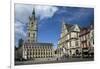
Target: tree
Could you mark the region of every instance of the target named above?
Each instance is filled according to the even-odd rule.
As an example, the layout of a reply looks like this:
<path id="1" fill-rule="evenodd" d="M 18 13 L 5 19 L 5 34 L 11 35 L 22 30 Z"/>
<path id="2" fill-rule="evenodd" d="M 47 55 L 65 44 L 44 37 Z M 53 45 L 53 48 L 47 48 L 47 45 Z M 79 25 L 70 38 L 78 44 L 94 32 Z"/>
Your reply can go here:
<path id="1" fill-rule="evenodd" d="M 14 45 L 14 49 L 17 50 L 19 48 L 15 46 Z"/>
<path id="2" fill-rule="evenodd" d="M 21 47 L 23 45 L 23 41 L 24 41 L 21 37 L 19 40 L 18 46 Z"/>

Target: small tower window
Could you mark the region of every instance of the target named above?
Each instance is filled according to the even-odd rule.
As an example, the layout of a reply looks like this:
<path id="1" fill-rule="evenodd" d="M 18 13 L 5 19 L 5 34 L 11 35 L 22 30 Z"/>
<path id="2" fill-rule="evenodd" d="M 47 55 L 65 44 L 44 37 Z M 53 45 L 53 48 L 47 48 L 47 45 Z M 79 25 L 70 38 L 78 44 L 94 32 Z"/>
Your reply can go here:
<path id="1" fill-rule="evenodd" d="M 33 24 L 33 23 L 34 22 L 30 23 Z"/>
<path id="2" fill-rule="evenodd" d="M 33 26 L 33 21 L 31 24 L 32 28 Z"/>

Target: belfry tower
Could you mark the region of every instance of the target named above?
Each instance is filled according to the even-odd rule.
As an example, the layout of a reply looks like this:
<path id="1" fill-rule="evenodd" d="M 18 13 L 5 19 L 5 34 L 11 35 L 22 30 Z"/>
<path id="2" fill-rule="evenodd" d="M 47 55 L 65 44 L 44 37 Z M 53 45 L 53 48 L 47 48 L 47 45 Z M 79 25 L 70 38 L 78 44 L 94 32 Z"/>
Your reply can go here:
<path id="1" fill-rule="evenodd" d="M 28 41 L 29 43 L 33 43 L 37 42 L 37 30 L 38 32 L 37 27 L 37 20 L 35 16 L 35 9 L 33 8 L 32 16 L 29 16 L 28 31 L 27 35 L 28 37 Z"/>

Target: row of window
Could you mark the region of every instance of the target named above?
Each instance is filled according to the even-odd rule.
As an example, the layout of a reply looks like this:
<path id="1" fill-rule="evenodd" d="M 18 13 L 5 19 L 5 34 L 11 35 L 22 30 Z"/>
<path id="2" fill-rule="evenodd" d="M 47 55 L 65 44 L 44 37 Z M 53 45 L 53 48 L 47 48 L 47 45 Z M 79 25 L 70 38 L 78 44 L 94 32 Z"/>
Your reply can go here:
<path id="1" fill-rule="evenodd" d="M 83 41 L 90 38 L 90 35 L 88 34 L 85 35 L 80 37 L 80 40 Z"/>
<path id="2" fill-rule="evenodd" d="M 43 52 L 54 51 L 51 49 L 24 49 L 24 51 L 33 51 L 36 52 L 34 51 L 39 52 Z"/>
<path id="3" fill-rule="evenodd" d="M 33 58 L 41 58 L 52 57 L 52 55 L 37 55 L 31 56 L 33 55 L 27 55 L 27 58 L 30 58 L 28 59 Z"/>
<path id="4" fill-rule="evenodd" d="M 27 49 L 27 48 L 31 49 L 29 48 L 34 49 L 41 49 L 39 50 L 44 49 L 51 49 L 53 47 L 51 46 L 27 46 L 27 45 L 23 47 Z"/>
<path id="5" fill-rule="evenodd" d="M 51 55 L 52 55 L 52 52 L 28 52 L 26 53 L 25 51 L 25 54 L 30 55 L 48 55 L 46 54 Z"/>
<path id="6" fill-rule="evenodd" d="M 35 33 L 28 33 L 28 37 L 30 37 L 35 38 Z"/>
<path id="7" fill-rule="evenodd" d="M 79 41 L 77 40 L 71 40 L 73 41 L 66 42 L 61 45 L 63 47 L 69 48 L 68 49 L 72 47 L 76 47 L 79 46 Z"/>
<path id="8" fill-rule="evenodd" d="M 70 32 L 72 33 L 65 36 L 60 39 L 59 43 L 61 43 L 72 38 L 78 38 L 79 34 L 79 33 L 74 32 Z"/>

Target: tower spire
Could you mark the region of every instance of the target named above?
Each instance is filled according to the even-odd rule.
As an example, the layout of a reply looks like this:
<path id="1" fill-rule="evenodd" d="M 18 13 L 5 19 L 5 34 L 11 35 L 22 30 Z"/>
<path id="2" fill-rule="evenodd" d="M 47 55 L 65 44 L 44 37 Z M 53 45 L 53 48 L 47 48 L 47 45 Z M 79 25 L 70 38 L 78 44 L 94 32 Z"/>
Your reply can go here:
<path id="1" fill-rule="evenodd" d="M 33 7 L 32 15 L 35 21 L 36 18 L 35 13 L 35 7 Z"/>
<path id="2" fill-rule="evenodd" d="M 32 15 L 33 16 L 29 17 L 28 32 L 27 36 L 28 34 L 28 42 L 32 43 L 37 42 L 37 21 L 35 17 L 35 8 L 33 8 Z"/>

